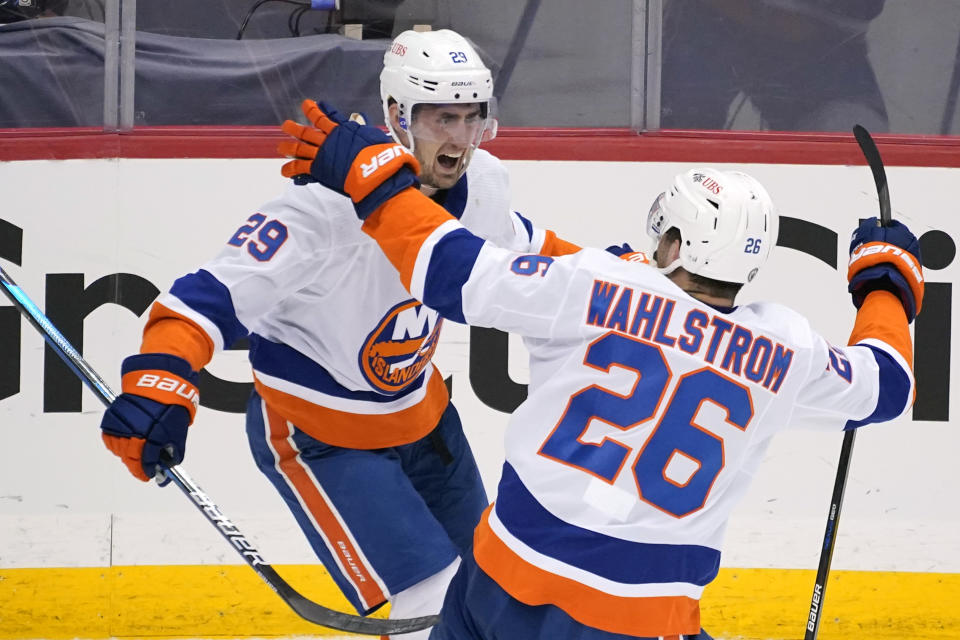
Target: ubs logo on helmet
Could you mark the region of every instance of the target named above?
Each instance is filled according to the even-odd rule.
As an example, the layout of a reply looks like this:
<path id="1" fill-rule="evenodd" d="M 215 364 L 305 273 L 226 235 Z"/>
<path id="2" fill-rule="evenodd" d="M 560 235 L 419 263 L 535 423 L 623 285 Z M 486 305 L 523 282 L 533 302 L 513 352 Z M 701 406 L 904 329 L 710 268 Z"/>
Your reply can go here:
<path id="1" fill-rule="evenodd" d="M 705 189 L 718 196 L 723 187 L 715 180 L 701 173 L 694 173 L 692 177 L 693 182 L 701 184 Z"/>
<path id="2" fill-rule="evenodd" d="M 369 334 L 359 354 L 360 367 L 366 379 L 374 388 L 387 393 L 397 393 L 417 378 L 429 364 L 437 347 L 442 320 L 436 311 L 424 306 L 416 300 L 410 300 L 397 305 L 387 312 L 374 331 Z"/>

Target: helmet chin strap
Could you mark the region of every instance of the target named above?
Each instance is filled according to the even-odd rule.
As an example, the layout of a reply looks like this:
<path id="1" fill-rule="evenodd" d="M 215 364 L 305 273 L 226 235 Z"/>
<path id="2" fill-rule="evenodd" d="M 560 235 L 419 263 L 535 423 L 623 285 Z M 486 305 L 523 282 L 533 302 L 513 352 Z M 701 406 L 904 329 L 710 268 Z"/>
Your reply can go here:
<path id="1" fill-rule="evenodd" d="M 664 267 L 656 267 L 658 271 L 664 275 L 668 275 L 675 271 L 678 268 L 682 266 L 679 257 L 671 263 Z"/>
<path id="2" fill-rule="evenodd" d="M 407 145 L 400 138 L 393 125 L 391 124 L 388 128 L 390 135 L 397 143 L 406 148 L 413 154 L 415 149 L 415 138 L 409 130 L 404 131 L 409 142 Z"/>
<path id="3" fill-rule="evenodd" d="M 408 129 L 404 131 L 409 144 L 404 143 L 400 138 L 392 123 L 391 122 L 387 128 L 390 135 L 397 143 L 404 147 L 413 155 L 415 155 L 415 138 L 410 130 Z M 440 188 L 422 181 L 421 184 L 435 191 Z"/>

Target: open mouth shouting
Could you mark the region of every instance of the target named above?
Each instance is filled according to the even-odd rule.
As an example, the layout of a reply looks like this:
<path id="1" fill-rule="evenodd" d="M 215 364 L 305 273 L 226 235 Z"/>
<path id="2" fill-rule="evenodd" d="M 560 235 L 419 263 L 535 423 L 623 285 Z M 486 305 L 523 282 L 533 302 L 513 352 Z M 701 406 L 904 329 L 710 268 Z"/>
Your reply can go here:
<path id="1" fill-rule="evenodd" d="M 436 145 L 431 148 L 429 142 L 425 143 L 418 142 L 415 153 L 421 165 L 420 179 L 422 186 L 437 189 L 449 189 L 453 187 L 466 171 L 473 154 L 473 148 L 468 145 L 446 142 Z"/>
<path id="2" fill-rule="evenodd" d="M 459 175 L 461 169 L 463 164 L 463 160 L 467 150 L 463 149 L 459 151 L 449 151 L 445 153 L 438 153 L 436 157 L 438 168 L 438 173 L 449 175 Z"/>

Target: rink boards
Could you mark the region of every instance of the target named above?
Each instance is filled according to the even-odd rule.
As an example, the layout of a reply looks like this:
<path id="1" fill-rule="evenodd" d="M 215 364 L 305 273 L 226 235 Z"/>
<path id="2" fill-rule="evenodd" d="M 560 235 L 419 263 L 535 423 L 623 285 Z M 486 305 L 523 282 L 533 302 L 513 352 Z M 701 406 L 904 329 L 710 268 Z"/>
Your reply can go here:
<path id="1" fill-rule="evenodd" d="M 0 452 L 0 638 L 317 634 L 317 629 L 295 618 L 176 490 L 138 484 L 102 446 L 97 428 L 101 409 L 96 399 L 47 362 L 41 338 L 0 305 L 0 418 L 4 440 Z M 278 161 L 261 159 L 107 159 L 0 162 L 0 184 L 4 186 L 0 247 L 4 266 L 40 307 L 81 333 L 83 355 L 116 389 L 121 358 L 136 350 L 143 321 L 134 311 L 219 249 L 250 214 L 284 187 Z M 933 266 L 927 270 L 929 307 L 916 329 L 925 351 L 917 372 L 918 388 L 927 388 L 915 418 L 867 429 L 857 439 L 823 619 L 822 637 L 956 635 L 960 589 L 960 477 L 954 464 L 960 438 L 951 421 L 953 343 L 950 338 L 955 261 L 950 249 L 960 230 L 954 206 L 960 168 L 888 166 L 894 215 L 931 242 Z M 730 525 L 720 578 L 704 594 L 704 625 L 717 635 L 775 638 L 800 636 L 808 605 L 842 436 L 790 430 L 777 439 Z M 859 217 L 876 215 L 876 193 L 867 167 L 841 165 L 711 164 L 746 170 L 765 183 L 789 223 L 791 248 L 780 247 L 741 300 L 769 297 L 802 311 L 832 342 L 844 343 L 854 319 L 843 276 L 848 235 Z M 284 575 L 314 600 L 342 608 L 346 605 L 311 554 L 285 507 L 252 464 L 234 399 L 251 377 L 242 350 L 220 353 L 208 369 L 222 384 L 222 410 L 201 408 L 191 432 L 185 468 Z M 509 161 L 516 209 L 540 225 L 585 245 L 642 244 L 645 212 L 664 185 L 690 162 Z M 506 412 L 528 378 L 522 344 L 510 337 L 501 353 L 488 335 L 447 323 L 436 360 L 451 386 L 492 496 L 499 469 Z M 94 304 L 119 286 L 123 304 Z M 471 368 L 471 350 L 486 357 Z"/>

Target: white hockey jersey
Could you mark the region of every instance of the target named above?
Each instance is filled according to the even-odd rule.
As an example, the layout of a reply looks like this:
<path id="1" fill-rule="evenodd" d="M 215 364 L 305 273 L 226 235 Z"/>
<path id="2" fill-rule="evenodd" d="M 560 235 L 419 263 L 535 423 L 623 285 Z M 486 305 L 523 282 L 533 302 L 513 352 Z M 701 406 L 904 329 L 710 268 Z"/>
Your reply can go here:
<path id="1" fill-rule="evenodd" d="M 691 297 L 656 269 L 592 249 L 557 258 L 518 254 L 483 242 L 409 189 L 383 206 L 363 225 L 398 269 L 413 295 L 445 316 L 521 334 L 530 353 L 529 397 L 513 414 L 506 433 L 506 461 L 495 503 L 477 527 L 474 552 L 478 565 L 512 596 L 529 605 L 554 604 L 587 626 L 641 637 L 698 633 L 701 590 L 717 575 L 724 530 L 732 507 L 743 494 L 773 435 L 783 428 L 799 426 L 838 430 L 891 419 L 907 410 L 913 398 L 912 349 L 903 308 L 893 294 L 875 291 L 861 308 L 850 346 L 832 347 L 798 314 L 778 304 L 756 303 L 719 311 Z"/>
<path id="2" fill-rule="evenodd" d="M 436 424 L 449 399 L 442 378 L 431 363 L 442 322 L 435 311 L 414 300 L 398 280 L 396 272 L 373 241 L 361 231 L 351 200 L 317 184 L 290 187 L 281 197 L 262 206 L 229 240 L 222 252 L 196 272 L 180 278 L 156 303 L 145 331 L 142 352 L 169 352 L 185 358 L 199 371 L 216 351 L 247 335 L 257 391 L 281 415 L 324 443 L 353 448 L 382 448 L 411 442 L 427 434 Z M 446 193 L 445 207 L 473 231 L 499 245 L 523 251 L 566 251 L 578 249 L 535 227 L 509 208 L 508 174 L 500 161 L 483 150 L 477 150 L 464 177 Z"/>

